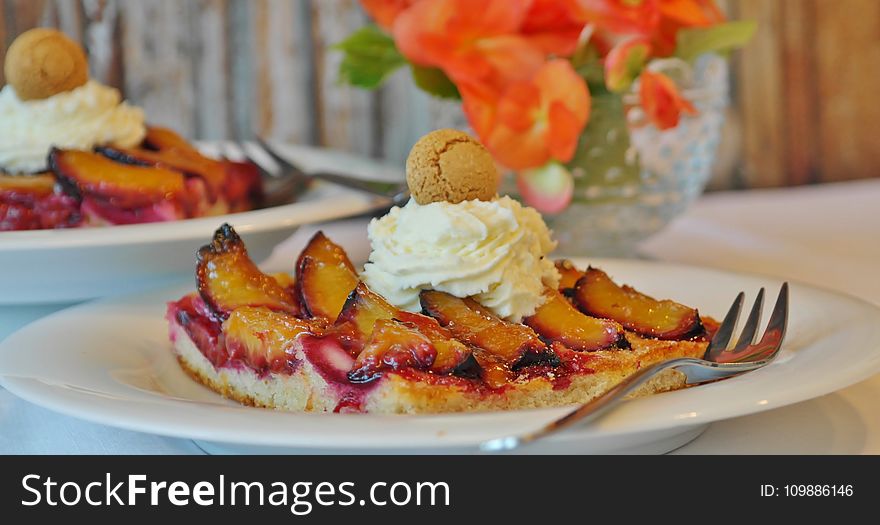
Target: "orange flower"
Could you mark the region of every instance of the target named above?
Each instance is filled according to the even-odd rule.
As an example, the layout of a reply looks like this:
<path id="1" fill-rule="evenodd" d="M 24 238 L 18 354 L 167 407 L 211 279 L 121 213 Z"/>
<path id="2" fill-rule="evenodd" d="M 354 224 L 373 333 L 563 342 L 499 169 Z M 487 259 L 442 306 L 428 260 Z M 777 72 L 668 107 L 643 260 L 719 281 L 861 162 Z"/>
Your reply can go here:
<path id="1" fill-rule="evenodd" d="M 724 21 L 724 16 L 713 0 L 660 0 L 659 8 L 663 17 L 687 27 L 703 27 Z"/>
<path id="2" fill-rule="evenodd" d="M 397 16 L 412 5 L 421 0 L 360 0 L 360 4 L 373 20 L 381 27 L 386 30 L 390 30 Z"/>
<path id="3" fill-rule="evenodd" d="M 464 109 L 471 123 L 483 142 L 499 162 L 512 169 L 527 169 L 543 165 L 551 159 L 566 162 L 572 158 L 581 132 L 588 119 L 590 106 L 590 97 L 585 81 L 580 78 L 566 59 L 554 59 L 541 66 L 529 79 L 512 83 L 502 93 L 496 102 L 492 100 L 492 90 L 480 89 L 479 84 L 463 84 Z"/>
<path id="4" fill-rule="evenodd" d="M 644 35 L 652 33 L 659 23 L 659 17 L 658 0 L 576 0 L 575 7 L 580 17 L 607 31 L 624 34 L 630 33 Z"/>
<path id="5" fill-rule="evenodd" d="M 585 25 L 585 21 L 579 18 L 575 6 L 576 0 L 534 0 L 521 28 L 521 33 L 546 54 L 568 57 L 572 55 L 577 45 L 579 36 Z"/>
<path id="6" fill-rule="evenodd" d="M 655 56 L 668 56 L 674 51 L 676 35 L 680 29 L 688 27 L 705 27 L 724 21 L 724 16 L 712 0 L 575 0 L 577 15 L 595 24 L 602 29 L 615 33 L 640 35 L 650 38 Z"/>
<path id="7" fill-rule="evenodd" d="M 456 83 L 462 98 L 462 107 L 470 125 L 485 145 L 484 137 L 487 137 L 493 126 L 496 113 L 496 109 L 500 95 L 498 90 L 479 82 L 470 82 L 463 80 Z"/>
<path id="8" fill-rule="evenodd" d="M 659 129 L 663 130 L 672 128 L 677 126 L 682 112 L 691 115 L 697 115 L 697 109 L 688 101 L 681 96 L 674 82 L 666 75 L 645 70 L 641 73 L 639 92 L 642 107 L 651 122 Z"/>
<path id="9" fill-rule="evenodd" d="M 485 0 L 479 3 L 472 0 L 432 0 L 417 3 L 399 15 L 393 26 L 393 36 L 400 51 L 412 62 L 424 66 L 439 67 L 455 82 L 481 82 L 499 91 L 510 81 L 526 78 L 542 64 L 544 58 L 543 52 L 518 33 L 530 6 L 531 0 Z"/>
<path id="10" fill-rule="evenodd" d="M 690 27 L 707 27 L 724 21 L 724 16 L 717 7 L 713 0 L 660 0 L 661 15 L 658 26 L 653 36 L 653 44 L 656 56 L 669 56 L 674 52 L 676 45 L 676 36 L 679 30 Z"/>

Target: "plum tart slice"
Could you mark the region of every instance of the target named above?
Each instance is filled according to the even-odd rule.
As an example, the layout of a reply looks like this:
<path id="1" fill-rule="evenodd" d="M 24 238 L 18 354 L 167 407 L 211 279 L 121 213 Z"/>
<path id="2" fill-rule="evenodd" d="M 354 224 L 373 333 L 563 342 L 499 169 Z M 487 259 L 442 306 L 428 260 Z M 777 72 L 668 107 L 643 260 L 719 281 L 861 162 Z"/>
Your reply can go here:
<path id="1" fill-rule="evenodd" d="M 223 224 L 209 244 L 199 250 L 196 270 L 198 291 L 168 304 L 167 316 L 173 350 L 184 371 L 219 393 L 246 404 L 286 410 L 321 412 L 427 413 L 530 408 L 582 403 L 597 396 L 642 367 L 673 357 L 700 357 L 707 347 L 696 311 L 673 302 L 656 301 L 629 288 L 616 287 L 605 274 L 593 269 L 582 271 L 567 263 L 559 263 L 564 272 L 561 290 L 546 290 L 543 304 L 521 324 L 503 320 L 471 298 L 461 298 L 429 289 L 420 293 L 422 312 L 410 312 L 399 309 L 365 285 L 343 249 L 318 232 L 295 261 L 295 276 L 264 274 L 250 259 L 243 243 L 232 227 Z M 642 387 L 642 395 L 682 387 L 684 377 L 672 370 Z"/>
<path id="2" fill-rule="evenodd" d="M 0 173 L 0 231 L 96 226 L 114 224 L 134 224 L 167 221 L 246 211 L 262 203 L 262 184 L 258 168 L 253 164 L 211 159 L 202 155 L 191 145 L 173 131 L 161 128 L 149 128 L 145 142 L 136 147 L 124 148 L 107 145 L 88 151 L 54 148 L 47 157 L 49 171 L 43 174 L 10 176 Z"/>

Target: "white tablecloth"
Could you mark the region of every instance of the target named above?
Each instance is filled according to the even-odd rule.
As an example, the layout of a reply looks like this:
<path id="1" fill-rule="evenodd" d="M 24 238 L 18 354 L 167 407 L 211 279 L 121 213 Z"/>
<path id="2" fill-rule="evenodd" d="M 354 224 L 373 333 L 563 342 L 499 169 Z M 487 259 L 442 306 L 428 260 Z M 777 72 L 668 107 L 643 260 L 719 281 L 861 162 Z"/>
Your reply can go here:
<path id="1" fill-rule="evenodd" d="M 689 212 L 642 246 L 645 254 L 658 259 L 768 274 L 840 290 L 880 304 L 880 180 L 790 189 L 714 194 L 703 197 Z M 747 453 L 880 454 L 880 375 L 856 385 L 817 399 L 758 414 L 714 423 L 704 434 L 675 453 Z M 180 454 L 201 453 L 190 441 L 130 432 L 76 420 L 26 403 L 0 389 L 0 453 L 131 453 Z M 355 260 L 366 259 L 365 220 L 349 220 L 321 226 L 334 240 L 343 244 Z M 279 270 L 289 269 L 292 253 L 296 253 L 316 228 L 303 228 L 276 250 L 266 265 Z M 41 312 L 37 309 L 4 323 L 19 323 Z"/>

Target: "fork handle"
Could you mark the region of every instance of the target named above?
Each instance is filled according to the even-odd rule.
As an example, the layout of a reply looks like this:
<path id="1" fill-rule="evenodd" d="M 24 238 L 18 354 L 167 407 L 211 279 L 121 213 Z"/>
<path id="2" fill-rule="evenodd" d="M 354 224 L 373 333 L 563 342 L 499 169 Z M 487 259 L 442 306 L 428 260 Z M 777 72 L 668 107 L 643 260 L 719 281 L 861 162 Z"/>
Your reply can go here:
<path id="1" fill-rule="evenodd" d="M 654 364 L 631 375 L 604 393 L 584 404 L 566 415 L 551 422 L 538 430 L 524 434 L 499 438 L 487 441 L 480 445 L 481 451 L 492 452 L 510 450 L 531 442 L 578 422 L 590 421 L 600 416 L 616 405 L 627 395 L 665 369 L 676 367 L 681 364 L 678 359 L 674 359 Z"/>
<path id="2" fill-rule="evenodd" d="M 576 409 L 533 432 L 494 439 L 483 442 L 480 446 L 481 451 L 496 452 L 511 450 L 544 437 L 578 422 L 591 421 L 605 413 L 620 402 L 627 395 L 662 371 L 671 368 L 680 369 L 686 376 L 686 383 L 690 385 L 703 383 L 737 375 L 757 369 L 766 365 L 772 358 L 754 361 L 733 363 L 713 363 L 694 358 L 682 357 L 660 362 L 642 369 L 628 377 L 604 393 L 585 403 Z"/>
<path id="3" fill-rule="evenodd" d="M 325 172 L 313 172 L 306 176 L 319 179 L 336 184 L 380 196 L 385 197 L 394 197 L 405 189 L 404 185 L 399 182 L 382 181 L 361 179 L 335 173 Z"/>

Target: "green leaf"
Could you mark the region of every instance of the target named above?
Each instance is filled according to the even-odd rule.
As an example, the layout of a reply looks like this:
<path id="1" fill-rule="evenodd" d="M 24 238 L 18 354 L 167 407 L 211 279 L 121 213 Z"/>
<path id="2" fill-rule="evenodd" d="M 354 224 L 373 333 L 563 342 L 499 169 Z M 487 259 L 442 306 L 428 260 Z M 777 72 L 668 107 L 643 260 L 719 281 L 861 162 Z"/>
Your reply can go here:
<path id="1" fill-rule="evenodd" d="M 397 49 L 392 38 L 374 26 L 366 26 L 351 35 L 345 40 L 337 44 L 332 48 L 342 51 L 344 55 L 339 67 L 339 80 L 352 85 L 369 89 L 377 88 L 386 80 L 389 75 L 407 62 Z"/>
<path id="2" fill-rule="evenodd" d="M 451 99 L 461 99 L 460 94 L 456 86 L 441 69 L 421 66 L 414 64 L 410 64 L 412 72 L 413 78 L 417 86 L 428 93 L 437 97 Z"/>
<path id="3" fill-rule="evenodd" d="M 743 46 L 751 39 L 757 28 L 757 24 L 753 21 L 733 21 L 706 28 L 692 28 L 679 31 L 677 35 L 676 56 L 688 62 L 692 61 L 701 54 L 710 52 L 725 53 L 735 48 Z"/>

